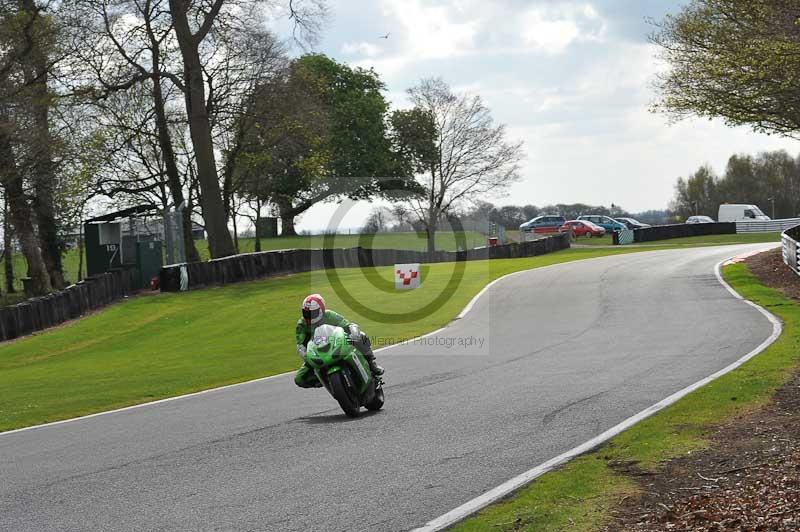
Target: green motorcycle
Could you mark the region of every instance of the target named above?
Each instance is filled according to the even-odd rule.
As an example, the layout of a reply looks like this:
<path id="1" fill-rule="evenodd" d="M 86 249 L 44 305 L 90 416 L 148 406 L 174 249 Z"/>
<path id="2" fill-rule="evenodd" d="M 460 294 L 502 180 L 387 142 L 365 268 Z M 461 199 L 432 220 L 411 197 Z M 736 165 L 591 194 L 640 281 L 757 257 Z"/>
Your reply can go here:
<path id="1" fill-rule="evenodd" d="M 373 376 L 364 355 L 349 343 L 347 334 L 343 328 L 330 325 L 323 325 L 314 330 L 314 336 L 308 346 L 305 355 L 305 360 L 314 371 L 318 379 L 335 399 L 348 417 L 359 417 L 362 406 L 372 411 L 380 410 L 384 403 L 383 381 Z"/>

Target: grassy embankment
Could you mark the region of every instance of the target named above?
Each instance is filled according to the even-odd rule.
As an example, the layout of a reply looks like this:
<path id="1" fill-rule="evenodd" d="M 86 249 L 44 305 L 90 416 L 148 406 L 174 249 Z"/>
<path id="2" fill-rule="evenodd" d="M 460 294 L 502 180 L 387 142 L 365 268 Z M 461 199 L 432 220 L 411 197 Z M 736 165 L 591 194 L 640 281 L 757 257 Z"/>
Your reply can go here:
<path id="1" fill-rule="evenodd" d="M 457 525 L 454 530 L 461 532 L 484 530 L 524 530 L 551 531 L 567 529 L 588 531 L 596 529 L 606 521 L 609 509 L 636 490 L 636 483 L 613 468 L 616 463 L 633 463 L 645 470 L 656 470 L 662 462 L 706 447 L 706 436 L 714 426 L 765 404 L 779 386 L 786 382 L 800 364 L 800 304 L 785 297 L 778 291 L 761 285 L 743 263 L 724 268 L 724 277 L 740 294 L 767 309 L 784 321 L 783 335 L 765 351 L 739 368 L 689 395 L 670 407 L 643 421 L 593 452 L 580 456 L 560 469 L 545 475 L 507 500 L 489 507 L 476 516 Z"/>

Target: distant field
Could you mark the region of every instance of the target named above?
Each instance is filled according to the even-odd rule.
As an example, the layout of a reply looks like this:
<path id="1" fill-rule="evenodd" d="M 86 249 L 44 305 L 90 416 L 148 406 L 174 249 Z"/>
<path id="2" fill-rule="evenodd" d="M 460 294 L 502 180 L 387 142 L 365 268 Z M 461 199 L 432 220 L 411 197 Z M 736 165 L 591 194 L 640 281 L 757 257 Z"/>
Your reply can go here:
<path id="1" fill-rule="evenodd" d="M 332 247 L 342 248 L 359 246 L 380 249 L 426 250 L 427 246 L 425 233 L 381 233 L 374 235 L 335 235 Z M 262 238 L 261 243 L 262 250 L 288 249 L 295 248 L 303 249 L 324 247 L 324 235 L 319 235 L 306 236 Z M 436 248 L 440 250 L 453 251 L 457 250 L 456 234 L 448 231 L 442 231 L 435 236 Z M 465 247 L 469 249 L 486 245 L 486 238 L 480 233 L 469 231 L 463 233 Z M 239 238 L 239 249 L 241 253 L 253 252 L 255 248 L 255 238 Z M 210 257 L 207 246 L 207 241 L 197 241 L 197 246 L 202 258 L 206 260 Z"/>
<path id="2" fill-rule="evenodd" d="M 22 294 L 23 288 L 21 278 L 27 277 L 27 266 L 23 254 L 17 253 L 12 256 L 12 261 L 14 276 L 14 286 L 17 293 L 12 296 L 6 295 L 4 273 L 0 273 L 0 277 L 2 277 L 2 297 L 0 297 L 0 305 L 5 304 L 13 304 L 24 298 Z M 76 250 L 69 250 L 62 258 L 65 277 L 68 283 L 76 283 L 79 260 L 79 256 Z M 4 266 L 0 265 L 0 271 L 3 271 Z"/>

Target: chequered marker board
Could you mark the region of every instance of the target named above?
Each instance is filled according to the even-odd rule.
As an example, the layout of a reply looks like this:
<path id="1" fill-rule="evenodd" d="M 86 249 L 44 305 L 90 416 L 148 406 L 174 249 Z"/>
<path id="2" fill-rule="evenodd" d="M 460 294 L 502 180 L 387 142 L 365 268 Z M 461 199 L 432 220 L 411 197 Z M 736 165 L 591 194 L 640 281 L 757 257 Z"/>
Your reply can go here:
<path id="1" fill-rule="evenodd" d="M 619 245 L 623 245 L 632 244 L 634 241 L 634 231 L 629 229 L 625 229 L 619 231 L 618 241 Z"/>
<path id="2" fill-rule="evenodd" d="M 395 264 L 395 288 L 399 290 L 419 288 L 421 279 L 420 274 L 420 264 Z"/>

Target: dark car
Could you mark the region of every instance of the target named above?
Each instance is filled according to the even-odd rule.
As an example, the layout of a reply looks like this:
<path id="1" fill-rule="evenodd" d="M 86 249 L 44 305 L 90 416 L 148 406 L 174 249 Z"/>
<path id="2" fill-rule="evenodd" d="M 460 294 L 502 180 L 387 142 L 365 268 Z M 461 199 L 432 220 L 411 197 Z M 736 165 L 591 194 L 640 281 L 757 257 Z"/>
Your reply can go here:
<path id="1" fill-rule="evenodd" d="M 642 223 L 635 219 L 628 217 L 619 217 L 614 220 L 622 223 L 627 226 L 628 229 L 638 229 L 652 227 L 648 224 Z"/>
<path id="2" fill-rule="evenodd" d="M 547 233 L 552 233 L 559 232 L 560 228 L 566 221 L 565 217 L 558 215 L 542 215 L 524 223 L 519 226 L 519 230 L 522 232 Z"/>

